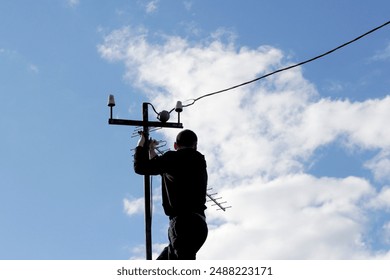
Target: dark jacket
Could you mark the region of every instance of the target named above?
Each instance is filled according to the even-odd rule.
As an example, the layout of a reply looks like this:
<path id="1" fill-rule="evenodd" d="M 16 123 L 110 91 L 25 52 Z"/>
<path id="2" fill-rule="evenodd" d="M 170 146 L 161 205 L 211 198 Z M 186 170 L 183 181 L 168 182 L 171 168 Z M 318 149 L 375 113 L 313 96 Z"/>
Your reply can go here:
<path id="1" fill-rule="evenodd" d="M 208 177 L 206 167 L 206 162 L 204 156 L 194 149 L 189 148 L 181 149 L 174 151 L 169 151 L 162 155 L 149 160 L 148 150 L 141 147 L 137 147 L 134 157 L 134 169 L 137 174 L 144 175 L 156 175 L 160 174 L 162 177 L 162 200 L 164 211 L 167 216 L 174 217 L 182 214 L 193 213 L 204 214 L 206 200 L 207 182 Z"/>

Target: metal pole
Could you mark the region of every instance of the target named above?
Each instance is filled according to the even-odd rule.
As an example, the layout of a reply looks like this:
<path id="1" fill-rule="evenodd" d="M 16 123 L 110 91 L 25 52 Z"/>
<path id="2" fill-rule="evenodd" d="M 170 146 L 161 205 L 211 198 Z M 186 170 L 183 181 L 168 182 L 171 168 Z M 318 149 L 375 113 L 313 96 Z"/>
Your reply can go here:
<path id="1" fill-rule="evenodd" d="M 152 238 L 151 234 L 152 226 L 151 201 L 151 197 L 150 176 L 148 175 L 144 175 L 144 188 L 145 210 L 145 226 L 146 248 L 146 260 L 152 260 Z M 148 149 L 149 143 L 149 138 L 148 115 L 148 104 L 143 102 L 143 131 L 145 139 L 145 144 Z"/>
<path id="2" fill-rule="evenodd" d="M 113 108 L 115 105 L 114 95 L 109 95 L 108 105 L 110 108 L 110 117 L 108 121 L 110 125 L 143 126 L 143 133 L 145 137 L 145 147 L 149 147 L 149 127 L 156 127 L 179 128 L 183 128 L 183 126 L 180 122 L 180 116 L 179 118 L 179 122 L 175 123 L 169 122 L 149 122 L 148 117 L 148 107 L 149 103 L 143 103 L 142 111 L 143 115 L 143 121 L 136 120 L 118 119 L 113 119 Z M 144 175 L 145 215 L 145 224 L 146 246 L 146 259 L 151 261 L 152 257 L 152 217 L 151 186 L 150 175 Z M 181 105 L 176 109 L 177 112 L 181 112 L 182 108 Z"/>

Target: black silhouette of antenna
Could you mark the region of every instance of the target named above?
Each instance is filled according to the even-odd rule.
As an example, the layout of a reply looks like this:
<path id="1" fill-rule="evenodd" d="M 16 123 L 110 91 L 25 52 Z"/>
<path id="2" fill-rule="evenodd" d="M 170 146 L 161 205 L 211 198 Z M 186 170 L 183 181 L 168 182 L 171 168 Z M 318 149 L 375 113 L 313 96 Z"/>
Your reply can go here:
<path id="1" fill-rule="evenodd" d="M 217 211 L 219 210 L 226 211 L 226 209 L 233 207 L 231 206 L 224 206 L 222 205 L 227 203 L 227 201 L 220 202 L 218 201 L 222 199 L 222 197 L 214 197 L 219 193 L 211 193 L 207 192 L 206 194 L 207 196 L 210 200 L 207 202 L 213 201 L 211 202 L 215 203 L 210 206 L 218 206 Z M 212 191 L 213 188 L 209 188 L 208 191 Z"/>

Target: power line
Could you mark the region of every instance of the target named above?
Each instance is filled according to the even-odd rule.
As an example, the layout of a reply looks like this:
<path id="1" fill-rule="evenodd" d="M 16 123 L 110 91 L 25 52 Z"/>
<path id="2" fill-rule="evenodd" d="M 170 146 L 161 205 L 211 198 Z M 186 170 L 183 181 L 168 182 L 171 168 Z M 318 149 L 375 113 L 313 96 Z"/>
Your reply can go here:
<path id="1" fill-rule="evenodd" d="M 199 100 L 204 98 L 218 94 L 238 88 L 249 84 L 265 78 L 278 73 L 297 67 L 308 63 L 328 55 L 350 44 L 355 42 L 368 35 L 384 27 L 389 24 L 390 24 L 390 21 L 387 21 L 387 22 L 361 35 L 343 44 L 324 53 L 312 58 L 296 64 L 283 68 L 277 70 L 269 73 L 262 76 L 246 82 L 227 88 L 200 96 L 194 99 L 192 99 L 192 102 L 183 106 L 183 107 L 187 107 L 192 105 Z"/>

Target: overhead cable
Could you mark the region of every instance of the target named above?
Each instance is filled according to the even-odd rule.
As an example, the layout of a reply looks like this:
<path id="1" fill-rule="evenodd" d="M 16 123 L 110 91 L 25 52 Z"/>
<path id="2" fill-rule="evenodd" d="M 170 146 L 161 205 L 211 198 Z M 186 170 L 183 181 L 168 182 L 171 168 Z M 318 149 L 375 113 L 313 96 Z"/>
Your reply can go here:
<path id="1" fill-rule="evenodd" d="M 199 100 L 204 98 L 225 92 L 244 86 L 257 81 L 278 73 L 303 65 L 323 57 L 328 55 L 350 44 L 355 42 L 364 37 L 384 27 L 389 24 L 390 24 L 390 21 L 387 21 L 387 22 L 361 35 L 352 40 L 349 41 L 343 44 L 324 53 L 312 58 L 296 64 L 283 68 L 277 70 L 266 74 L 262 76 L 246 82 L 227 88 L 206 94 L 198 97 L 194 99 L 189 99 L 193 101 L 192 102 L 183 106 L 183 107 L 187 107 L 192 105 Z"/>

